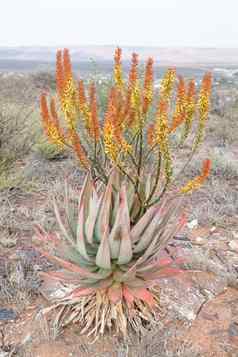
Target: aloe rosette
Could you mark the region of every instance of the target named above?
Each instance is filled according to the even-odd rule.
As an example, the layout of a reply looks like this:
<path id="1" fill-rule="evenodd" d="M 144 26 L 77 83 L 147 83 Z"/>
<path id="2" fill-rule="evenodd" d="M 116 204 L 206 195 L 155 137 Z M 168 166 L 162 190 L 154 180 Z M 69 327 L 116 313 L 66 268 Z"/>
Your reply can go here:
<path id="1" fill-rule="evenodd" d="M 60 320 L 64 326 L 72 322 L 79 322 L 83 326 L 82 333 L 104 333 L 106 329 L 114 329 L 123 335 L 127 333 L 128 325 L 138 332 L 147 323 L 155 322 L 159 307 L 159 294 L 158 285 L 159 279 L 182 272 L 179 268 L 174 265 L 174 259 L 161 257 L 161 253 L 171 239 L 184 225 L 185 219 L 181 211 L 181 198 L 172 197 L 163 199 L 158 203 L 149 208 L 135 224 L 131 224 L 131 217 L 135 208 L 135 196 L 131 193 L 129 183 L 123 183 L 118 186 L 118 174 L 115 170 L 110 174 L 108 183 L 106 187 L 96 187 L 89 174 L 87 175 L 79 195 L 76 210 L 74 197 L 71 197 L 68 185 L 65 186 L 65 200 L 64 211 L 60 211 L 60 206 L 54 199 L 54 210 L 60 230 L 57 241 L 57 252 L 63 251 L 63 256 L 58 256 L 45 252 L 41 253 L 59 266 L 60 270 L 41 273 L 41 277 L 48 283 L 56 281 L 64 286 L 64 292 L 59 298 L 55 299 L 55 307 L 61 307 Z"/>

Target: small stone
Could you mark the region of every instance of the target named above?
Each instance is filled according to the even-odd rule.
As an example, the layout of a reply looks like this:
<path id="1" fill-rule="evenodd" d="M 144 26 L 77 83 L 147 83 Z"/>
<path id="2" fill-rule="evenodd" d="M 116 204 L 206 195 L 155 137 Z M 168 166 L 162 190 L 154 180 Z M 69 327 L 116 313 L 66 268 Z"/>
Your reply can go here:
<path id="1" fill-rule="evenodd" d="M 15 237 L 2 237 L 0 240 L 0 244 L 5 248 L 10 248 L 15 247 L 17 242 L 17 238 Z"/>
<path id="2" fill-rule="evenodd" d="M 228 332 L 230 336 L 238 336 L 238 323 L 234 322 L 232 323 L 231 323 L 228 329 Z"/>
<path id="3" fill-rule="evenodd" d="M 216 231 L 216 227 L 214 225 L 212 228 L 211 226 L 210 233 L 212 233 Z"/>
<path id="4" fill-rule="evenodd" d="M 11 309 L 4 308 L 0 309 L 0 321 L 4 321 L 15 320 L 17 317 L 17 313 L 12 309 Z"/>
<path id="5" fill-rule="evenodd" d="M 204 245 L 207 241 L 207 239 L 205 239 L 202 237 L 198 237 L 200 236 L 196 237 L 195 237 L 193 241 L 193 244 L 200 245 Z"/>
<path id="6" fill-rule="evenodd" d="M 9 352 L 5 352 L 0 350 L 0 357 L 9 357 L 9 355 L 10 357 Z"/>
<path id="7" fill-rule="evenodd" d="M 193 220 L 187 223 L 187 227 L 190 229 L 192 229 L 198 226 L 198 220 L 196 219 Z"/>
<path id="8" fill-rule="evenodd" d="M 233 230 L 232 234 L 235 239 L 238 239 L 238 232 L 234 232 Z"/>
<path id="9" fill-rule="evenodd" d="M 236 251 L 238 252 L 238 241 L 237 240 L 233 240 L 228 243 L 228 244 L 231 249 L 231 250 Z"/>

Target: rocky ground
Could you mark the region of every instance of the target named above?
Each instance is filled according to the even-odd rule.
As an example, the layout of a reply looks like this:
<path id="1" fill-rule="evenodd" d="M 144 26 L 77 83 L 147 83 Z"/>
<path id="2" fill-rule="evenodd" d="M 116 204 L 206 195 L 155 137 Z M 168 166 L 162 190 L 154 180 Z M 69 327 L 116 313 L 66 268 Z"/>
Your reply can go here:
<path id="1" fill-rule="evenodd" d="M 198 158 L 192 162 L 184 180 L 199 174 L 201 161 L 205 158 L 211 157 L 213 165 L 211 178 L 203 188 L 188 199 L 189 223 L 183 232 L 170 243 L 168 254 L 175 258 L 180 255 L 186 259 L 183 264 L 184 272 L 177 277 L 160 280 L 160 297 L 161 311 L 158 317 L 158 325 L 139 339 L 134 336 L 128 336 L 128 341 L 123 341 L 112 336 L 103 338 L 93 343 L 92 339 L 80 335 L 80 326 L 71 326 L 64 331 L 60 331 L 40 313 L 43 306 L 47 306 L 47 301 L 40 293 L 40 282 L 37 275 L 38 271 L 51 269 L 50 263 L 37 252 L 39 242 L 34 235 L 34 224 L 41 224 L 47 231 L 54 231 L 56 227 L 51 202 L 51 194 L 61 195 L 63 182 L 66 177 L 75 188 L 81 187 L 82 173 L 71 158 L 61 153 L 49 152 L 45 145 L 38 146 L 38 151 L 28 150 L 15 158 L 7 176 L 0 174 L 0 357 L 8 357 L 12 356 L 27 357 L 69 356 L 74 357 L 86 356 L 105 357 L 210 357 L 238 357 L 238 165 L 237 125 L 238 105 L 234 103 L 227 107 L 222 101 L 222 109 L 219 105 L 221 95 L 209 121 L 204 150 L 200 152 Z M 9 142 L 6 131 L 3 143 L 4 153 L 9 152 L 9 146 L 17 153 L 26 148 L 19 145 L 22 141 L 17 128 Z M 232 97 L 238 97 L 236 88 L 232 85 Z M 39 121 L 39 116 L 34 116 L 28 126 L 32 129 L 32 120 Z M 25 122 L 25 115 L 19 123 Z M 18 88 L 11 84 L 8 88 Z"/>

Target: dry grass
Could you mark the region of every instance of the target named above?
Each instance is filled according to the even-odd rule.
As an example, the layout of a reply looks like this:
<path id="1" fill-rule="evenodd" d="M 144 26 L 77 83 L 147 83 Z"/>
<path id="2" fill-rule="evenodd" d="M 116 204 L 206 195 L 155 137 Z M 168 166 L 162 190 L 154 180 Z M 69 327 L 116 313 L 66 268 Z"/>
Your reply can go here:
<path id="1" fill-rule="evenodd" d="M 39 286 L 39 280 L 37 277 L 37 273 L 32 267 L 22 260 L 17 262 L 6 262 L 4 269 L 1 273 L 0 282 L 0 302 L 4 305 L 8 303 L 11 304 L 15 304 L 17 310 L 20 312 L 31 302 L 32 296 L 36 293 Z"/>

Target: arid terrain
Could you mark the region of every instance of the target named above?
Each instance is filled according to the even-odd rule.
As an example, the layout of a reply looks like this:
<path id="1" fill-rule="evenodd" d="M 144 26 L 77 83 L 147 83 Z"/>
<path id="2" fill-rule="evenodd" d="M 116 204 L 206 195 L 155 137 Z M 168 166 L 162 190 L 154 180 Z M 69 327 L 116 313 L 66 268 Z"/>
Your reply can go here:
<path id="1" fill-rule="evenodd" d="M 110 335 L 92 344 L 92 338 L 81 336 L 78 326 L 71 326 L 64 331 L 59 330 L 41 314 L 41 308 L 48 305 L 42 294 L 38 271 L 47 271 L 53 267 L 38 251 L 39 244 L 50 250 L 49 242 L 38 242 L 34 228 L 38 223 L 47 231 L 52 232 L 57 229 L 52 207 L 52 194 L 61 195 L 65 178 L 76 188 L 81 187 L 83 172 L 69 152 L 59 150 L 48 143 L 42 132 L 39 108 L 39 95 L 42 91 L 55 90 L 54 75 L 48 69 L 54 68 L 55 49 L 1 48 L 0 53 L 0 132 L 0 357 L 14 356 L 25 357 L 69 356 L 126 357 L 210 357 L 238 357 L 238 158 L 238 76 L 235 69 L 238 64 L 238 50 L 194 49 L 176 50 L 148 48 L 138 50 L 144 59 L 148 53 L 156 56 L 161 66 L 177 64 L 181 73 L 187 78 L 195 77 L 198 84 L 205 69 L 210 68 L 214 75 L 212 102 L 204 143 L 198 155 L 194 157 L 181 180 L 185 181 L 199 173 L 203 159 L 209 157 L 212 161 L 212 172 L 206 184 L 198 191 L 187 197 L 188 224 L 179 237 L 175 237 L 169 248 L 170 254 L 183 254 L 186 258 L 183 267 L 185 272 L 177 277 L 161 280 L 161 310 L 157 327 L 152 329 L 139 339 L 132 335 L 125 342 Z M 90 73 L 91 78 L 95 78 L 100 89 L 100 102 L 105 106 L 105 93 L 110 77 L 108 73 L 112 49 L 108 47 L 72 49 L 73 60 L 80 58 L 85 63 L 79 63 L 79 73 L 85 76 Z M 187 156 L 186 152 L 179 157 L 178 166 L 182 166 Z M 128 48 L 124 53 L 127 60 L 132 49 Z M 164 69 L 158 69 L 157 83 Z M 88 62 L 89 57 L 95 58 L 95 62 Z"/>

